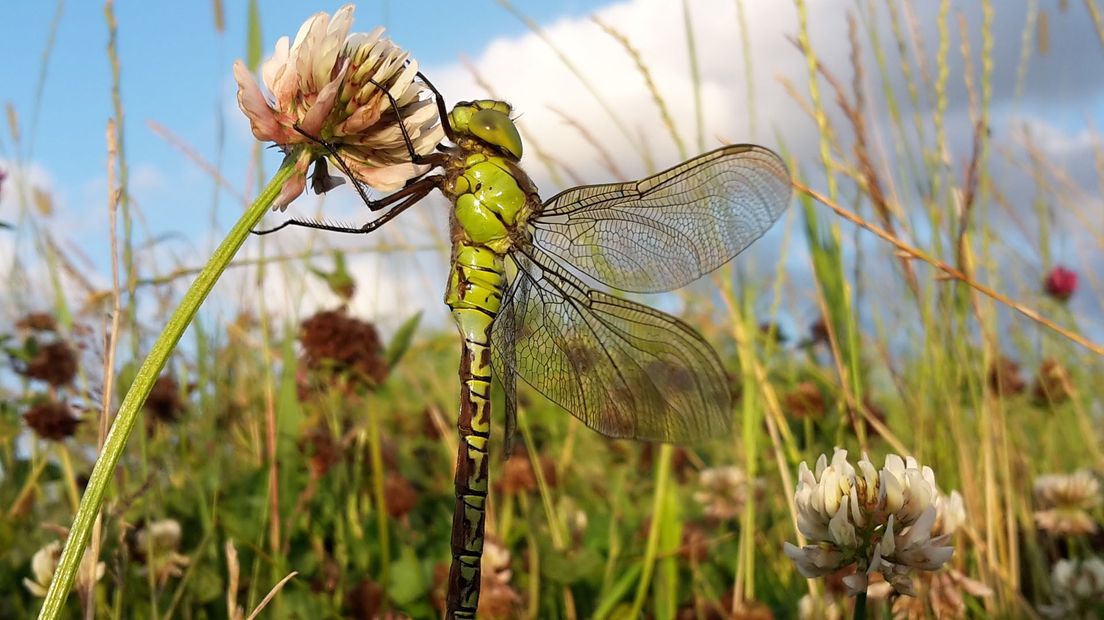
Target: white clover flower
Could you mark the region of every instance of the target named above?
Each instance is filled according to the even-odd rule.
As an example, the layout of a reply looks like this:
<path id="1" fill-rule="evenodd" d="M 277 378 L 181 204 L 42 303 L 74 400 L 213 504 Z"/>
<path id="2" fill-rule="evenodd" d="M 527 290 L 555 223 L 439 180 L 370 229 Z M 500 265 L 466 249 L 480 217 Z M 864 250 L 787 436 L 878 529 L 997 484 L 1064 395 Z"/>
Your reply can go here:
<path id="1" fill-rule="evenodd" d="M 23 585 L 35 596 L 44 598 L 56 571 L 63 549 L 62 542 L 55 540 L 38 550 L 32 558 L 31 567 L 34 578 L 23 578 Z M 105 574 L 105 565 L 102 561 L 95 564 L 94 572 L 91 566 L 92 558 L 86 551 L 77 575 L 76 587 L 83 588 L 88 586 L 87 580 L 90 573 L 94 575 L 93 583 L 98 582 Z"/>
<path id="2" fill-rule="evenodd" d="M 880 572 L 899 593 L 912 592 L 911 575 L 913 570 L 936 570 L 952 556 L 953 548 L 947 544 L 951 533 L 933 535 L 939 495 L 932 470 L 927 467 L 921 468 L 911 456 L 905 459 L 893 454 L 887 455 L 884 467 L 878 471 L 865 456 L 859 461 L 857 469 L 847 461 L 847 452 L 837 448 L 829 465 L 825 454 L 817 460 L 815 476 L 803 461 L 799 468 L 799 480 L 795 496 L 799 529 L 811 544 L 801 548 L 786 542 L 783 550 L 805 577 L 823 576 L 851 564 L 857 564 L 857 571 L 842 580 L 853 594 L 866 592 L 870 574 Z"/>
<path id="3" fill-rule="evenodd" d="M 406 180 L 425 171 L 425 167 L 412 164 L 398 124 L 401 118 L 419 155 L 429 153 L 444 138 L 433 98 L 423 98 L 424 87 L 413 81 L 419 65 L 407 53 L 382 36 L 382 27 L 370 33 L 349 34 L 355 6 L 346 4 L 332 16 L 320 11 L 304 23 L 292 43 L 286 36 L 278 39 L 274 53 L 261 67 L 261 76 L 270 95 L 267 99 L 243 62 L 236 61 L 233 68 L 238 85 L 239 106 L 249 119 L 256 139 L 275 142 L 295 157 L 296 171 L 274 203 L 274 208 L 283 209 L 304 190 L 309 165 L 332 155 L 304 134 L 329 142 L 359 180 L 376 189 L 384 191 L 400 188 Z M 324 165 L 315 170 L 315 190 L 326 191 L 341 181 L 328 176 Z M 395 110 L 384 93 L 372 80 L 385 87 L 395 100 L 399 110 Z"/>
<path id="4" fill-rule="evenodd" d="M 155 581 L 158 585 L 162 585 L 171 578 L 182 576 L 184 568 L 190 564 L 190 557 L 178 553 L 181 536 L 181 526 L 176 520 L 168 519 L 151 522 L 146 528 L 138 532 L 135 546 L 138 553 L 145 560 L 148 570 L 153 572 Z"/>
<path id="5" fill-rule="evenodd" d="M 1099 618 L 1104 606 L 1104 560 L 1098 557 L 1091 557 L 1084 560 L 1059 560 L 1052 569 L 1053 604 L 1040 609 L 1045 616 L 1052 618 Z"/>
<path id="6" fill-rule="evenodd" d="M 1037 510 L 1034 515 L 1037 526 L 1052 535 L 1081 535 L 1096 532 L 1098 525 L 1088 512 L 1101 504 L 1101 494 L 1100 483 L 1088 470 L 1080 470 L 1069 475 L 1054 474 L 1038 476 L 1033 484 Z"/>
<path id="7" fill-rule="evenodd" d="M 703 469 L 699 474 L 699 490 L 693 494 L 694 500 L 703 505 L 706 516 L 719 521 L 731 520 L 739 516 L 748 498 L 749 486 L 753 486 L 742 469 L 734 465 Z"/>

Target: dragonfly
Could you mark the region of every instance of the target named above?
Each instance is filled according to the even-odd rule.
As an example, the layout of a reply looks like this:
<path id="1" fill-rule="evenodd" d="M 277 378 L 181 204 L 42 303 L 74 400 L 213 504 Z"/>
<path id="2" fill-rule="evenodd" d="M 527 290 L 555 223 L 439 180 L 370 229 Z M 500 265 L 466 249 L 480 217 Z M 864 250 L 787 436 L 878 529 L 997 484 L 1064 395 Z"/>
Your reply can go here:
<path id="1" fill-rule="evenodd" d="M 288 220 L 263 234 L 291 225 L 360 235 L 376 230 L 436 189 L 450 201 L 451 266 L 444 297 L 461 337 L 459 431 L 446 618 L 475 618 L 478 605 L 490 460 L 492 375 L 504 388 L 506 442 L 512 437 L 517 411 L 517 377 L 599 433 L 609 437 L 662 442 L 691 442 L 723 434 L 731 424 L 732 400 L 721 358 L 702 336 L 685 322 L 617 293 L 661 293 L 681 288 L 722 266 L 764 234 L 786 208 L 790 199 L 790 177 L 784 161 L 770 149 L 750 144 L 726 145 L 642 180 L 575 187 L 542 201 L 532 180 L 520 165 L 524 147 L 509 103 L 488 99 L 460 102 L 449 110 L 440 92 L 419 72 L 417 76 L 433 93 L 447 142 L 428 155 L 417 154 L 401 119 L 399 123 L 412 163 L 430 165 L 428 170 L 388 196 L 372 200 L 332 146 L 320 141 L 372 211 L 388 210 L 362 226 L 342 226 L 308 220 Z M 386 88 L 380 87 L 396 111 L 398 107 Z"/>

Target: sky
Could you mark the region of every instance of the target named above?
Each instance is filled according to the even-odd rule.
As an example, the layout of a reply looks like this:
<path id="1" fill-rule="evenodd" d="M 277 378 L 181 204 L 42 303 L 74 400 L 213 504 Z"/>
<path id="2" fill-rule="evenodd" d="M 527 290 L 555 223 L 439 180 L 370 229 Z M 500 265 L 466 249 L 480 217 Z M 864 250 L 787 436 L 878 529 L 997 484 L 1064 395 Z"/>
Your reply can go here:
<path id="1" fill-rule="evenodd" d="M 437 0 L 425 2 L 368 2 L 358 5 L 354 30 L 367 31 L 382 24 L 393 41 L 409 50 L 450 102 L 491 95 L 508 99 L 518 112 L 529 155 L 523 161 L 547 197 L 571 183 L 608 181 L 612 175 L 637 176 L 727 142 L 756 142 L 793 154 L 804 167 L 816 167 L 816 128 L 786 91 L 786 81 L 806 93 L 805 60 L 786 38 L 798 32 L 797 12 L 791 2 L 743 2 L 750 31 L 751 64 L 744 65 L 735 0 L 517 1 L 514 6 L 540 26 L 543 39 L 496 1 L 476 0 L 462 4 Z M 246 2 L 224 1 L 225 30 L 216 31 L 212 2 L 154 3 L 130 1 L 116 5 L 130 192 L 140 213 L 139 238 L 157 240 L 143 256 L 150 271 L 198 263 L 240 212 L 242 197 L 255 193 L 258 173 L 251 167 L 252 135 L 237 106 L 230 64 L 245 55 Z M 0 30 L 0 53 L 5 59 L 0 97 L 18 117 L 20 141 L 0 130 L 0 168 L 53 197 L 52 231 L 100 284 L 105 282 L 108 262 L 104 130 L 112 111 L 111 74 L 102 4 L 92 2 L 10 3 Z M 1090 214 L 1104 220 L 1092 156 L 1093 128 L 1104 126 L 1104 52 L 1081 3 L 1006 1 L 994 3 L 993 165 L 1014 208 L 1028 214 L 1035 189 L 1001 149 L 1022 151 L 1025 135 L 1089 194 Z M 433 251 L 401 254 L 360 254 L 350 257 L 362 289 L 353 307 L 392 323 L 414 307 L 438 308 L 443 286 L 443 259 Z M 975 57 L 982 45 L 980 3 L 953 2 L 947 118 L 950 168 L 958 170 L 970 153 L 971 123 L 960 49 L 959 18 L 965 26 Z M 857 5 L 853 0 L 820 0 L 810 3 L 810 38 L 822 61 L 849 86 L 852 78 L 846 14 Z M 260 2 L 266 56 L 280 35 L 292 36 L 313 11 L 334 12 L 340 3 Z M 380 241 L 418 246 L 439 240 L 445 205 L 433 202 L 380 231 Z M 1086 272 L 1100 263 L 1099 246 L 1076 236 L 1078 222 L 1059 220 L 1053 238 L 1056 259 Z M 352 192 L 333 192 L 323 200 L 304 196 L 288 212 L 352 222 L 365 217 Z M 628 38 L 647 67 L 682 138 L 682 148 L 671 137 L 631 56 L 590 18 L 593 14 Z M 876 108 L 870 132 L 888 152 L 893 148 L 875 56 L 864 53 L 864 81 Z M 305 292 L 273 276 L 263 290 L 276 307 L 288 301 L 299 313 L 335 302 L 316 287 Z M 1032 287 L 1042 273 L 1031 255 L 1033 226 L 1009 226 L 1010 263 Z M 364 248 L 365 240 L 293 233 L 266 239 L 269 255 L 310 247 Z M 885 10 L 868 26 L 889 53 L 884 86 L 907 98 Z M 1029 5 L 1046 14 L 1048 50 L 1022 65 L 1021 52 Z M 926 58 L 934 60 L 938 38 L 936 2 L 912 1 Z M 689 13 L 700 65 L 702 124 L 698 133 L 683 8 Z M 769 267 L 779 251 L 782 231 L 773 231 L 743 264 Z M 12 221 L 20 208 L 16 182 L 8 182 L 0 199 L 0 221 Z M 235 192 L 220 191 L 211 176 L 186 155 L 181 145 L 218 168 Z M 244 300 L 256 295 L 234 274 L 216 293 Z M 787 260 L 798 283 L 809 263 L 799 245 L 790 245 Z M 795 323 L 811 319 L 810 291 L 798 295 Z M 30 236 L 0 242 L 7 256 L 28 251 Z M 1074 307 L 1092 313 L 1102 294 L 1086 290 Z M 567 166 L 552 172 L 532 155 L 539 150 Z M 264 173 L 276 169 L 280 154 L 266 152 Z M 256 255 L 259 243 L 248 243 L 242 255 Z M 643 143 L 650 156 L 651 166 L 637 154 Z M 916 113 L 931 115 L 930 103 L 923 101 Z M 616 162 L 611 170 L 595 143 Z M 382 293 L 401 290 L 398 303 Z M 910 188 L 900 188 L 900 199 L 909 201 Z"/>

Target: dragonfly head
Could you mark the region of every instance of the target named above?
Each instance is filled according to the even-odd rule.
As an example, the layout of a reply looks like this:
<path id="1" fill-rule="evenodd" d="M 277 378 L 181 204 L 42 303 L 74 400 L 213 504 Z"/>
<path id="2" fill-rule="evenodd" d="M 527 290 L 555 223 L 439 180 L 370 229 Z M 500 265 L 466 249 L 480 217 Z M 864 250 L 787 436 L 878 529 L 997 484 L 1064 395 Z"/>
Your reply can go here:
<path id="1" fill-rule="evenodd" d="M 474 137 L 486 143 L 502 150 L 519 160 L 522 155 L 522 141 L 516 126 L 510 117 L 511 107 L 508 103 L 491 100 L 478 100 L 458 103 L 449 114 L 448 122 L 456 132 Z"/>

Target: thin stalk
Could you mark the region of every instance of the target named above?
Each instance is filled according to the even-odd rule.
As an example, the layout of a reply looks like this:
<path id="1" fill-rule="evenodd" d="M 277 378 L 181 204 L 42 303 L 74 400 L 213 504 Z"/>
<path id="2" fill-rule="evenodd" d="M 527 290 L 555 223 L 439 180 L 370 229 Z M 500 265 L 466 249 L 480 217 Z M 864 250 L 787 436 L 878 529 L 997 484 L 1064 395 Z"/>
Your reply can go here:
<path id="1" fill-rule="evenodd" d="M 854 620 L 864 620 L 866 616 L 866 612 L 867 594 L 864 592 L 855 596 Z"/>
<path id="2" fill-rule="evenodd" d="M 109 432 L 102 451 L 91 473 L 88 484 L 73 522 L 54 578 L 50 585 L 38 617 L 42 620 L 55 620 L 61 616 L 109 483 L 139 416 L 141 409 L 165 363 L 201 305 L 254 226 L 260 221 L 293 171 L 289 158 L 231 230 L 212 255 L 211 259 L 186 293 L 136 374 L 133 384 L 125 396 Z"/>
<path id="3" fill-rule="evenodd" d="M 380 546 L 380 562 L 379 583 L 385 593 L 388 588 L 388 584 L 390 561 L 390 544 L 384 480 L 383 461 L 379 426 L 380 422 L 378 413 L 370 399 L 368 399 L 368 436 L 372 475 L 372 482 L 377 521 L 377 534 Z"/>
<path id="4" fill-rule="evenodd" d="M 652 520 L 650 525 L 642 572 L 638 582 L 637 592 L 630 612 L 624 617 L 633 618 L 641 617 L 643 604 L 649 589 L 653 571 L 657 556 L 660 528 L 660 520 L 664 518 L 663 509 L 668 492 L 673 451 L 673 447 L 669 444 L 663 444 L 659 450 L 657 461 L 656 486 L 653 501 Z"/>

